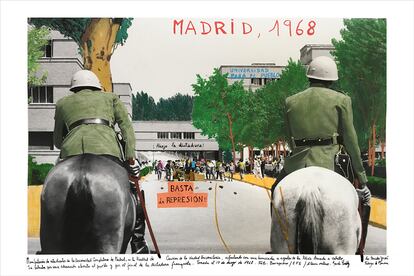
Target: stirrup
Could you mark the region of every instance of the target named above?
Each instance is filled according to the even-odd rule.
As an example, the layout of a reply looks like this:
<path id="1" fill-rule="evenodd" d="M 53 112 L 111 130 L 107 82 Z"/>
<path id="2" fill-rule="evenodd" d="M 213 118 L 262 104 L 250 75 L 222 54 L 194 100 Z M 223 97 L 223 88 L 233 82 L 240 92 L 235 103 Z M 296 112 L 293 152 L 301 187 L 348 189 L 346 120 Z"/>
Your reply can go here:
<path id="1" fill-rule="evenodd" d="M 133 254 L 150 254 L 150 252 L 149 248 L 147 244 L 146 244 L 142 246 L 134 252 L 131 253 Z"/>

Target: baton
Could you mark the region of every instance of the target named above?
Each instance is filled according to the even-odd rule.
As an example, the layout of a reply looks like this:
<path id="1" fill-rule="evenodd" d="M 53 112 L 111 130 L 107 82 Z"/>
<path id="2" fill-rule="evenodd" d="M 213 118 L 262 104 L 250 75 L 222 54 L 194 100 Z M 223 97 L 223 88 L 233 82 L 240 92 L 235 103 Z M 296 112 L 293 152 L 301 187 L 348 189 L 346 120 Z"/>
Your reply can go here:
<path id="1" fill-rule="evenodd" d="M 136 177 L 131 175 L 129 175 L 129 179 L 134 183 L 137 191 L 137 194 L 141 203 L 141 205 L 143 209 L 145 220 L 147 224 L 150 235 L 158 257 L 161 258 L 160 252 L 154 235 L 152 228 L 146 209 L 142 193 L 141 192 L 138 181 L 140 177 Z"/>

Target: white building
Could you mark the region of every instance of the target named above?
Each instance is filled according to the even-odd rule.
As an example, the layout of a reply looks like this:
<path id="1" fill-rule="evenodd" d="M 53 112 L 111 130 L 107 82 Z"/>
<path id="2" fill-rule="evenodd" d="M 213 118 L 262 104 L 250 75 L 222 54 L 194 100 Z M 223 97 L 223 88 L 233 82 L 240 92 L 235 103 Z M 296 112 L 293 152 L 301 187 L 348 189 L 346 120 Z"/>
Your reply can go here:
<path id="1" fill-rule="evenodd" d="M 40 65 L 38 73 L 41 75 L 47 71 L 47 79 L 44 85 L 36 87 L 28 87 L 28 97 L 31 101 L 28 105 L 29 147 L 29 154 L 35 157 L 37 163 L 54 163 L 59 153 L 59 149 L 55 148 L 53 144 L 54 115 L 56 102 L 63 97 L 73 93 L 69 91 L 72 75 L 79 70 L 83 69 L 82 63 L 82 59 L 78 52 L 78 46 L 73 40 L 66 38 L 57 31 L 52 31 L 49 43 L 45 48 L 45 56 L 39 60 Z M 131 87 L 129 83 L 113 83 L 114 93 L 117 94 L 125 105 L 129 113 L 132 114 L 131 93 Z"/>
<path id="2" fill-rule="evenodd" d="M 228 74 L 227 77 L 228 82 L 231 86 L 231 84 L 237 81 L 243 81 L 243 85 L 245 89 L 254 91 L 259 88 L 270 82 L 279 79 L 284 66 L 279 66 L 272 63 L 254 63 L 250 65 L 224 65 L 220 66 L 219 70 L 221 74 Z"/>
<path id="3" fill-rule="evenodd" d="M 136 150 L 140 152 L 147 151 L 163 151 L 176 152 L 186 156 L 207 159 L 218 159 L 219 155 L 219 147 L 216 141 L 201 134 L 201 131 L 193 126 L 191 121 L 133 121 L 136 140 Z"/>
<path id="4" fill-rule="evenodd" d="M 333 57 L 330 53 L 335 50 L 334 46 L 330 44 L 305 44 L 300 50 L 300 60 L 302 64 L 307 65 L 315 58 L 321 56 L 325 56 L 329 57 L 333 59 Z"/>

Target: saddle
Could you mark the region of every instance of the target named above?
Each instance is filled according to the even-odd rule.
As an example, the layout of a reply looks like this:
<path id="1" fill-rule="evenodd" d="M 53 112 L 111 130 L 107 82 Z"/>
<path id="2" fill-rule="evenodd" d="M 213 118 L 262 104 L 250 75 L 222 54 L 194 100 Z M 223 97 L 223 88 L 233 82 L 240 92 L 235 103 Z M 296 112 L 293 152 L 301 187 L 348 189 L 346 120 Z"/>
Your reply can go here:
<path id="1" fill-rule="evenodd" d="M 339 174 L 346 178 L 353 184 L 355 176 L 354 173 L 350 156 L 349 156 L 342 145 L 340 145 L 340 147 L 339 151 L 335 154 L 334 161 L 334 171 Z"/>

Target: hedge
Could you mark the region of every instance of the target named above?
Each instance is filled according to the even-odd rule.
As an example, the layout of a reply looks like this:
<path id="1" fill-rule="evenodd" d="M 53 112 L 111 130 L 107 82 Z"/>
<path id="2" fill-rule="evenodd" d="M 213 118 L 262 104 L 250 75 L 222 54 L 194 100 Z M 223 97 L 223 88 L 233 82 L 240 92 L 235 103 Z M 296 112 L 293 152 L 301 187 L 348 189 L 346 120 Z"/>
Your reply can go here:
<path id="1" fill-rule="evenodd" d="M 386 199 L 386 178 L 377 177 L 373 176 L 367 176 L 368 180 L 368 188 L 370 189 L 372 196 L 374 196 L 380 198 Z"/>
<path id="2" fill-rule="evenodd" d="M 43 184 L 45 179 L 47 176 L 49 172 L 54 166 L 53 164 L 46 164 L 48 163 L 42 164 L 37 164 L 37 163 L 34 159 L 34 157 L 29 155 L 28 164 L 28 185 L 39 185 Z"/>
<path id="3" fill-rule="evenodd" d="M 29 155 L 28 164 L 28 185 L 39 185 L 43 184 L 49 172 L 54 166 L 53 164 L 37 164 L 37 163 L 34 159 L 34 157 Z M 144 168 L 143 168 L 140 173 L 142 177 L 143 176 L 148 175 L 152 170 L 152 166 L 148 166 Z"/>

